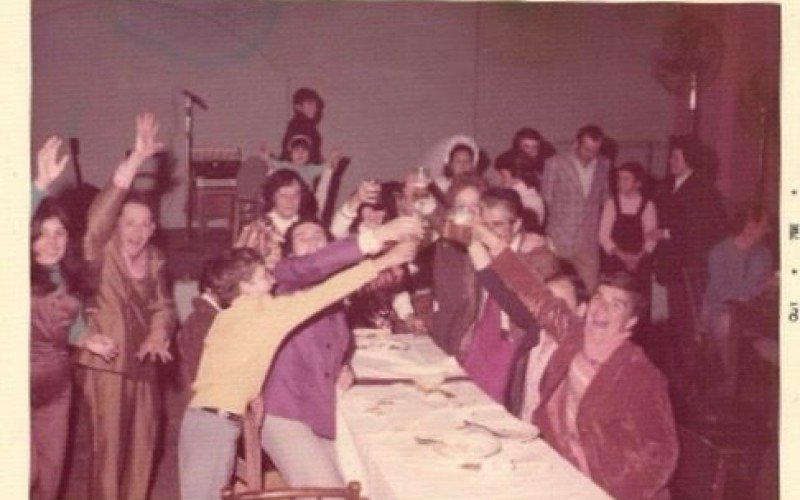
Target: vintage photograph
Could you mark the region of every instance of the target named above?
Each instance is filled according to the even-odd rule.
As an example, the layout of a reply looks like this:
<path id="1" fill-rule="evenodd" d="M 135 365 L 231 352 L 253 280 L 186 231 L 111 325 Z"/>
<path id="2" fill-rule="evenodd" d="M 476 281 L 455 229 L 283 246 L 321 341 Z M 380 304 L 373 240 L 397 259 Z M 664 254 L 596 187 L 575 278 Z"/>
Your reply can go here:
<path id="1" fill-rule="evenodd" d="M 30 7 L 30 206 L 25 206 L 29 235 L 30 499 L 183 500 L 295 498 L 392 499 L 778 499 L 779 316 L 780 252 L 782 5 L 772 3 L 653 3 L 197 1 L 32 0 Z"/>

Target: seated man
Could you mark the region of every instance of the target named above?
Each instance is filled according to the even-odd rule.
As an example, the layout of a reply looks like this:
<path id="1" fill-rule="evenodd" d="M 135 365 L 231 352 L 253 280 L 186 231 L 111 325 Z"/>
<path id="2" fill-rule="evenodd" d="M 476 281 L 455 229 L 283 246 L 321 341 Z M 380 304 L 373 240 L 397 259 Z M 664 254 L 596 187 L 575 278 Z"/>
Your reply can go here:
<path id="1" fill-rule="evenodd" d="M 541 384 L 541 401 L 532 418 L 547 442 L 563 456 L 614 497 L 621 499 L 668 498 L 666 487 L 677 463 L 678 447 L 674 420 L 664 378 L 647 358 L 642 350 L 630 341 L 631 330 L 637 321 L 640 297 L 629 274 L 622 272 L 602 278 L 590 302 L 585 320 L 573 313 L 564 301 L 555 297 L 540 278 L 526 266 L 502 240 L 481 224 L 474 224 L 470 254 L 477 269 L 491 268 L 505 287 L 518 296 L 542 328 L 550 333 L 559 345 L 551 359 Z"/>
<path id="2" fill-rule="evenodd" d="M 769 229 L 770 218 L 768 213 L 762 206 L 751 204 L 742 207 L 736 214 L 731 235 L 714 246 L 708 255 L 708 283 L 703 300 L 703 314 L 708 326 L 714 351 L 721 362 L 721 382 L 716 389 L 719 396 L 732 396 L 735 389 L 735 374 L 734 367 L 735 351 L 730 343 L 730 301 L 750 301 L 769 287 L 777 284 L 771 275 L 772 267 L 772 255 L 763 240 Z"/>

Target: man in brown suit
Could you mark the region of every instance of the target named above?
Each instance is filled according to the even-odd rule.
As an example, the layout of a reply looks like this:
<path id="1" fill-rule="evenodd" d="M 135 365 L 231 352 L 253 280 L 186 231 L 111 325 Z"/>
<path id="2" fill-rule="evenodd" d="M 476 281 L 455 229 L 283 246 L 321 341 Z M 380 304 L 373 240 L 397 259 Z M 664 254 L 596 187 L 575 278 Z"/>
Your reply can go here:
<path id="1" fill-rule="evenodd" d="M 142 200 L 128 197 L 128 192 L 139 166 L 163 146 L 155 140 L 159 126 L 151 113 L 137 116 L 136 144 L 131 155 L 118 166 L 111 181 L 97 196 L 89 209 L 84 249 L 92 280 L 96 288 L 87 328 L 110 338 L 119 347 L 119 355 L 110 362 L 84 351 L 77 355 L 80 383 L 90 416 L 92 443 L 88 498 L 110 500 L 125 499 L 138 500 L 147 498 L 157 433 L 160 408 L 156 361 L 170 362 L 169 338 L 176 321 L 173 298 L 167 292 L 164 257 L 149 241 L 155 229 L 152 209 Z"/>

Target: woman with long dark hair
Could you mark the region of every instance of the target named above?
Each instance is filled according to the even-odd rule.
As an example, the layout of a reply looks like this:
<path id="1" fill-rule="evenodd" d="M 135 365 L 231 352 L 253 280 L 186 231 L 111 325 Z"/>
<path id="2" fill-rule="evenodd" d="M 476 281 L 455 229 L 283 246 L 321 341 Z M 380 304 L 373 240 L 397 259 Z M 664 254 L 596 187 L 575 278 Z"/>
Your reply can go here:
<path id="1" fill-rule="evenodd" d="M 47 189 L 63 170 L 67 157 L 57 158 L 61 140 L 54 137 L 47 141 L 39 152 L 38 158 L 39 168 L 33 190 L 34 213 L 31 223 L 31 268 L 30 272 L 31 286 L 30 374 L 31 396 L 31 496 L 38 499 L 53 499 L 57 497 L 63 469 L 72 390 L 69 348 L 71 337 L 73 344 L 106 358 L 114 357 L 117 349 L 112 342 L 98 334 L 83 337 L 70 334 L 80 313 L 81 303 L 89 294 L 88 286 L 82 278 L 84 274 L 79 249 L 69 241 L 67 213 L 53 199 L 43 197 Z"/>

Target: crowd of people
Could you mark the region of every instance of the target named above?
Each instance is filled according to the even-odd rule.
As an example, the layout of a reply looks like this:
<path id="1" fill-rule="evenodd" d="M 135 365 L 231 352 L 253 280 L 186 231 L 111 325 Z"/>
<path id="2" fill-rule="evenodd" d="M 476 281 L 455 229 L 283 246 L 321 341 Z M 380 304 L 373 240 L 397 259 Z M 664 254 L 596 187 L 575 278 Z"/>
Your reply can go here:
<path id="1" fill-rule="evenodd" d="M 642 164 L 628 161 L 616 166 L 602 154 L 607 137 L 598 125 L 581 126 L 568 149 L 559 153 L 534 128 L 523 128 L 493 164 L 472 138 L 460 135 L 442 141 L 398 182 L 363 181 L 328 218 L 322 214 L 337 198 L 330 186 L 341 152 L 322 158 L 319 125 L 323 100 L 311 89 L 299 89 L 293 102 L 295 110 L 276 158 L 264 148 L 263 212 L 241 230 L 232 248 L 204 263 L 190 316 L 179 326 L 161 252 L 151 241 L 157 222 L 150 200 L 132 191 L 132 182 L 144 161 L 163 148 L 153 114 L 138 115 L 134 146 L 90 206 L 81 235 L 48 190 L 64 169 L 68 158 L 60 153 L 61 139 L 51 138 L 40 149 L 32 191 L 31 250 L 31 319 L 32 497 L 56 499 L 63 471 L 74 379 L 88 410 L 92 445 L 87 497 L 94 499 L 140 499 L 148 496 L 161 412 L 158 364 L 178 361 L 186 395 L 178 447 L 180 494 L 188 500 L 217 498 L 231 478 L 244 413 L 250 411 L 262 421 L 261 446 L 291 486 L 340 486 L 344 483 L 334 453 L 336 392 L 351 386 L 352 328 L 373 327 L 430 336 L 443 351 L 456 357 L 475 384 L 515 415 L 540 427 L 544 439 L 573 465 L 616 498 L 664 498 L 678 458 L 676 427 L 666 379 L 630 337 L 648 319 L 653 278 L 667 288 L 671 328 L 689 335 L 688 300 L 681 270 L 707 268 L 709 279 L 705 307 L 725 374 L 732 370 L 727 355 L 726 300 L 747 300 L 774 284 L 771 256 L 762 243 L 771 219 L 763 208 L 749 205 L 736 215 L 732 236 L 724 239 L 725 214 L 695 138 L 683 135 L 670 141 L 667 178 L 656 188 Z M 727 375 L 720 390 L 731 391 Z"/>

